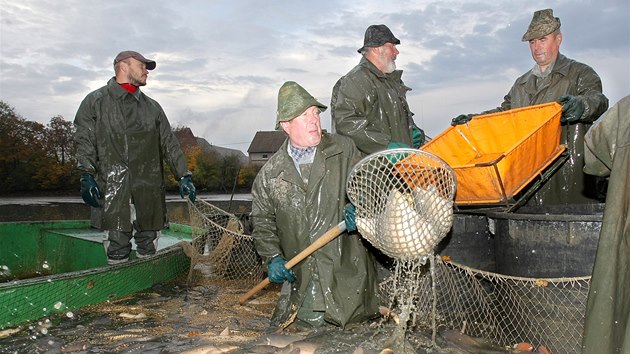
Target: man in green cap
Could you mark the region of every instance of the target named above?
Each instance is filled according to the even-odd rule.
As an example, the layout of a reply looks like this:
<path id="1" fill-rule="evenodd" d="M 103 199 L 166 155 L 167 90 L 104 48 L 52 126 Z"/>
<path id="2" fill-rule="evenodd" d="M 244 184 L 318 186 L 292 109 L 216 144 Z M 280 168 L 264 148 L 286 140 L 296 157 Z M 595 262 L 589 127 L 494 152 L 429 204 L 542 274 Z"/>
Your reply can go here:
<path id="1" fill-rule="evenodd" d="M 349 324 L 370 319 L 378 316 L 376 270 L 373 258 L 357 235 L 341 235 L 289 270 L 285 266 L 286 260 L 291 259 L 342 220 L 346 221 L 347 232 L 356 231 L 354 216 L 344 212 L 347 201 L 345 190 L 345 182 L 351 168 L 360 158 L 360 153 L 350 138 L 322 131 L 319 113 L 328 108 L 319 102 L 297 83 L 288 80 L 279 90 L 276 129 L 282 129 L 289 137 L 280 148 L 265 164 L 257 175 L 252 188 L 253 199 L 251 217 L 254 229 L 252 234 L 257 251 L 267 265 L 270 282 L 283 284 L 281 295 L 271 320 L 271 329 L 281 330 L 293 324 L 292 328 L 305 329 L 319 327 L 327 323 L 343 327 Z"/>
<path id="2" fill-rule="evenodd" d="M 405 147 L 417 148 L 424 144 L 425 138 L 424 131 L 416 126 L 406 98 L 407 91 L 412 90 L 401 81 L 402 70 L 396 70 L 395 61 L 399 52 L 396 46 L 401 43 L 385 24 L 370 25 L 365 33 L 363 46 L 358 51 L 362 56 L 358 65 L 337 81 L 332 92 L 331 105 L 332 127 L 336 133 L 352 138 L 360 151 L 365 154 L 369 154 L 390 148 Z"/>
<path id="3" fill-rule="evenodd" d="M 530 51 L 535 63 L 534 67 L 517 79 L 499 107 L 478 114 L 485 114 L 556 101 L 563 105 L 561 120 L 561 144 L 566 144 L 570 157 L 534 195 L 527 203 L 531 205 L 599 203 L 594 178 L 588 178 L 582 171 L 584 164 L 584 135 L 594 121 L 608 109 L 608 100 L 602 92 L 602 83 L 596 72 L 589 66 L 566 57 L 558 52 L 563 38 L 560 28 L 560 18 L 554 17 L 552 9 L 543 9 L 535 12 L 526 33 L 522 36 L 522 41 L 529 42 Z M 452 120 L 451 125 L 465 124 L 477 114 L 462 114 Z"/>

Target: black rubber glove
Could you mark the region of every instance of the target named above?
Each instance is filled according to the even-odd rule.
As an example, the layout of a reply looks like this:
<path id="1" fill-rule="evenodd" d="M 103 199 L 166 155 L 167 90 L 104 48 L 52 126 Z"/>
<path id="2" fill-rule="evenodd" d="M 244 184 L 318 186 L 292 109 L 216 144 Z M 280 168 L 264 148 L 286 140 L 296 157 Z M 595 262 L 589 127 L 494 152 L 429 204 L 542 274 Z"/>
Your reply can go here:
<path id="1" fill-rule="evenodd" d="M 355 206 L 351 203 L 348 203 L 344 208 L 344 219 L 346 226 L 347 233 L 348 232 L 353 232 L 357 230 L 356 223 L 356 210 Z"/>
<path id="2" fill-rule="evenodd" d="M 184 198 L 184 194 L 188 194 L 190 200 L 194 203 L 196 198 L 196 189 L 192 182 L 192 179 L 190 175 L 188 175 L 180 178 L 179 183 L 179 191 L 181 198 Z"/>
<path id="3" fill-rule="evenodd" d="M 99 200 L 102 196 L 99 188 L 95 180 L 93 175 L 89 173 L 83 173 L 80 178 L 81 187 L 80 192 L 81 192 L 81 196 L 84 202 L 89 205 L 96 208 L 100 207 Z"/>
<path id="4" fill-rule="evenodd" d="M 286 268 L 285 265 L 286 261 L 280 256 L 277 256 L 268 261 L 268 277 L 270 282 L 279 284 L 284 283 L 284 281 L 294 282 L 296 279 L 294 274 L 292 270 Z"/>
<path id="5" fill-rule="evenodd" d="M 561 123 L 571 123 L 578 122 L 582 116 L 585 110 L 585 105 L 583 100 L 578 96 L 565 95 L 559 98 L 558 103 L 562 104 L 562 108 Z"/>
<path id="6" fill-rule="evenodd" d="M 451 125 L 454 126 L 467 123 L 472 119 L 473 115 L 471 114 L 461 114 L 451 120 Z"/>

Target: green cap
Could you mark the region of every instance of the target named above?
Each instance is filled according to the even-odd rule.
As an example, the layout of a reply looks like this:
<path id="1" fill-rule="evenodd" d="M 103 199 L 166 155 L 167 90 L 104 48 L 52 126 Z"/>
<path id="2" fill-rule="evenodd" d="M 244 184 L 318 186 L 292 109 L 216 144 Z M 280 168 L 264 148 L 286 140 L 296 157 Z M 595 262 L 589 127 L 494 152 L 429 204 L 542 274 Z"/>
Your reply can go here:
<path id="1" fill-rule="evenodd" d="M 559 18 L 553 16 L 553 9 L 543 9 L 535 12 L 532 19 L 527 31 L 522 37 L 522 41 L 528 41 L 539 38 L 543 37 L 555 31 L 560 28 L 561 23 Z"/>
<path id="2" fill-rule="evenodd" d="M 280 129 L 280 122 L 292 120 L 304 112 L 308 107 L 315 106 L 320 108 L 322 113 L 324 111 L 328 108 L 319 102 L 297 83 L 292 81 L 286 81 L 279 90 L 278 97 L 277 117 L 276 124 L 276 129 Z"/>

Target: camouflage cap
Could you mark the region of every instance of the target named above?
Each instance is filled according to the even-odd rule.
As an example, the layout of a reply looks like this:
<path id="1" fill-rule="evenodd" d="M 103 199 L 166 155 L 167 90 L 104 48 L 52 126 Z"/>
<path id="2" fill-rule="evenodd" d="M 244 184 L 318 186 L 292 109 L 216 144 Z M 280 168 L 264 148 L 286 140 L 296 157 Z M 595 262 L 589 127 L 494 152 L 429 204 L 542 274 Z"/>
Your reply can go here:
<path id="1" fill-rule="evenodd" d="M 383 24 L 378 25 L 370 25 L 366 30 L 364 38 L 364 42 L 363 46 L 357 50 L 360 54 L 366 47 L 378 47 L 384 45 L 385 43 L 400 44 L 400 40 L 396 38 L 388 27 Z"/>
<path id="2" fill-rule="evenodd" d="M 530 40 L 543 37 L 555 31 L 560 28 L 560 19 L 553 16 L 553 9 L 543 9 L 535 12 L 532 19 L 527 31 L 522 37 L 522 41 L 530 41 Z"/>
<path id="3" fill-rule="evenodd" d="M 308 108 L 312 106 L 318 106 L 323 113 L 328 107 L 319 102 L 297 83 L 292 81 L 286 81 L 279 90 L 278 97 L 277 117 L 276 124 L 276 129 L 280 129 L 280 122 L 292 120 L 304 112 Z"/>
<path id="4" fill-rule="evenodd" d="M 134 51 L 122 51 L 115 57 L 114 61 L 114 65 L 119 62 L 129 58 L 133 58 L 144 63 L 145 63 L 146 67 L 147 70 L 151 70 L 155 69 L 157 63 L 153 60 L 148 59 L 143 56 L 139 53 Z"/>

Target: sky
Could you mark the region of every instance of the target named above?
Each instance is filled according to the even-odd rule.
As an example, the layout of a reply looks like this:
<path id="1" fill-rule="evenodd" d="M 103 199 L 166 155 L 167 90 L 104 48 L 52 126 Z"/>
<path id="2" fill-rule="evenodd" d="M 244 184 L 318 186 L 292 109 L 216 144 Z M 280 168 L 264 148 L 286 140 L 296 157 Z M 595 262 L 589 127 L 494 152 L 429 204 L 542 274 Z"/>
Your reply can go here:
<path id="1" fill-rule="evenodd" d="M 630 92 L 630 0 L 573 0 L 559 1 L 475 0 L 359 1 L 325 0 L 312 1 L 200 0 L 107 1 L 85 0 L 0 0 L 0 98 L 25 119 L 47 124 L 54 115 L 72 121 L 83 98 L 90 92 L 104 85 L 113 75 L 113 58 L 122 50 L 134 50 L 157 62 L 157 68 L 149 73 L 147 85 L 142 90 L 160 103 L 173 127 L 189 126 L 196 136 L 205 138 L 210 144 L 246 151 L 256 132 L 274 130 L 278 90 L 285 81 L 296 81 L 322 103 L 329 105 L 332 86 L 361 60 L 356 50 L 362 46 L 365 30 L 370 24 L 386 24 L 400 41 L 397 68 L 403 70 L 403 82 L 413 90 L 408 93 L 408 101 L 416 123 L 432 138 L 448 127 L 452 118 L 462 113 L 475 113 L 499 106 L 515 79 L 534 66 L 527 42 L 521 41 L 535 10 L 552 8 L 562 24 L 563 39 L 560 52 L 566 56 L 589 65 L 598 73 L 611 106 Z M 321 115 L 323 128 L 331 130 L 330 114 L 328 110 Z"/>

